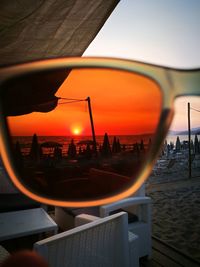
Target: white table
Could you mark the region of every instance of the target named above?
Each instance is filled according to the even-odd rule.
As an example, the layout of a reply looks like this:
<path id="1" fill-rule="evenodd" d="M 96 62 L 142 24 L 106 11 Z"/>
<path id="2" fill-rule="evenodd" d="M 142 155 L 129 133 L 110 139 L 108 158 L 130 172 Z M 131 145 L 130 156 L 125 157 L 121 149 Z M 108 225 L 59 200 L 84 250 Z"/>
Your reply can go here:
<path id="1" fill-rule="evenodd" d="M 57 225 L 49 215 L 41 208 L 36 208 L 34 209 L 30 209 L 18 211 L 0 213 L 0 241 L 11 239 L 19 237 L 26 236 L 39 233 L 52 231 L 56 234 L 58 229 Z"/>

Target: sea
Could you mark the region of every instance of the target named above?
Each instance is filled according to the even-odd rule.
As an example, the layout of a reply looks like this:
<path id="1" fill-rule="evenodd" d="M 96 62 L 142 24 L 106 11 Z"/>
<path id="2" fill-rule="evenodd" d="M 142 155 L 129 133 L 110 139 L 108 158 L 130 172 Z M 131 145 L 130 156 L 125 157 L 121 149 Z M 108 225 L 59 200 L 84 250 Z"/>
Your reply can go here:
<path id="1" fill-rule="evenodd" d="M 87 143 L 88 140 L 92 140 L 92 136 L 72 135 L 74 136 L 38 136 L 38 139 L 39 143 L 48 142 L 46 141 L 51 141 L 59 143 L 63 145 L 66 145 L 70 143 L 73 138 L 74 143 L 76 144 L 80 142 L 80 141 L 84 141 Z M 121 144 L 131 144 L 140 143 L 142 139 L 144 141 L 143 142 L 147 144 L 152 137 L 152 135 L 150 134 L 146 134 L 142 135 L 112 135 L 108 136 L 109 138 L 110 143 L 112 144 L 115 136 L 119 140 Z M 188 135 L 170 135 L 167 135 L 166 139 L 167 143 L 171 142 L 176 143 L 177 136 L 179 136 L 179 138 L 181 142 L 189 140 L 188 139 Z M 32 140 L 32 136 L 15 136 L 13 137 L 14 141 L 18 140 L 20 144 L 22 144 L 25 146 L 31 142 Z M 96 142 L 102 145 L 104 136 L 102 135 L 97 135 L 96 138 Z M 191 140 L 193 140 L 194 142 L 195 135 L 191 135 Z M 200 139 L 200 135 L 198 138 Z"/>
<path id="2" fill-rule="evenodd" d="M 47 142 L 55 142 L 59 144 L 62 144 L 63 148 L 61 149 L 66 150 L 68 146 L 71 143 L 72 139 L 75 145 L 76 145 L 81 141 L 84 146 L 84 140 L 86 146 L 88 142 L 93 141 L 92 136 L 72 135 L 74 136 L 38 136 L 38 143 L 41 144 Z M 145 135 L 112 135 L 108 136 L 110 145 L 112 145 L 114 138 L 119 139 L 120 144 L 123 145 L 132 145 L 136 143 L 141 143 L 142 140 L 144 142 L 143 143 L 147 145 L 152 136 L 153 135 L 147 134 L 143 134 Z M 20 147 L 24 150 L 26 150 L 26 148 L 30 148 L 30 145 L 32 141 L 32 136 L 15 136 L 13 137 L 13 141 L 15 144 L 17 140 L 18 141 L 20 145 Z M 104 135 L 98 135 L 96 136 L 96 140 L 97 146 L 104 144 L 103 143 Z"/>
<path id="3" fill-rule="evenodd" d="M 85 140 L 85 145 L 89 142 L 87 141 L 92 141 L 92 136 L 89 136 L 75 135 L 73 136 L 38 136 L 38 143 L 41 144 L 47 142 L 55 142 L 62 145 L 62 150 L 66 152 L 68 148 L 68 146 L 71 142 L 73 138 L 74 145 L 75 144 L 76 145 L 81 141 L 84 146 L 84 142 Z M 140 144 L 142 140 L 144 144 L 144 145 L 148 145 L 152 135 L 148 134 L 143 134 L 145 135 L 113 135 L 109 136 L 108 135 L 110 144 L 112 145 L 115 136 L 119 140 L 121 145 L 131 146 L 136 143 Z M 19 142 L 20 146 L 25 154 L 29 152 L 28 151 L 32 142 L 32 136 L 17 136 L 13 137 L 13 143 Z M 175 144 L 176 143 L 177 135 L 171 135 L 171 134 L 166 137 L 166 140 L 168 144 L 171 142 Z M 104 137 L 103 135 L 98 135 L 97 134 L 96 139 L 97 146 L 102 145 Z M 180 140 L 181 142 L 186 141 L 188 140 L 188 136 L 186 135 L 179 135 Z M 195 135 L 191 135 L 191 138 L 194 142 Z"/>

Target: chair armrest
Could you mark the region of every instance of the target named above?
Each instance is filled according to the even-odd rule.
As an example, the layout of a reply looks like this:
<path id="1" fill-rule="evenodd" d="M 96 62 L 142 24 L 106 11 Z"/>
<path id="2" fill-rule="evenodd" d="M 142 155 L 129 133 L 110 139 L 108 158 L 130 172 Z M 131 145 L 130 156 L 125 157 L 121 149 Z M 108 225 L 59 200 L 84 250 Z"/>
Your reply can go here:
<path id="1" fill-rule="evenodd" d="M 6 258 L 9 257 L 10 253 L 2 246 L 0 244 L 0 266 Z"/>
<path id="2" fill-rule="evenodd" d="M 75 227 L 80 226 L 86 224 L 90 222 L 92 222 L 96 220 L 98 220 L 101 218 L 96 216 L 85 214 L 79 214 L 81 215 L 77 215 L 75 218 Z"/>
<path id="3" fill-rule="evenodd" d="M 104 217 L 108 216 L 110 212 L 116 210 L 116 209 L 125 208 L 135 205 L 150 205 L 151 203 L 151 198 L 149 197 L 129 197 L 131 198 L 126 198 L 116 202 L 114 202 L 110 204 L 104 205 L 100 207 L 100 217 Z"/>

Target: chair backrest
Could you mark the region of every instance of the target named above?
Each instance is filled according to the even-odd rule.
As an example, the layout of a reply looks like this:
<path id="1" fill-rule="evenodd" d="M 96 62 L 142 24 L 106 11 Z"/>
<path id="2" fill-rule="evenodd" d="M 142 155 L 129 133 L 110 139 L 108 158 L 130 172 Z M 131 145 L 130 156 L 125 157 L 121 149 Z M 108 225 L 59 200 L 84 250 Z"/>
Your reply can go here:
<path id="1" fill-rule="evenodd" d="M 34 244 L 34 249 L 46 259 L 50 267 L 64 267 L 68 266 L 73 267 L 91 267 L 99 266 L 108 267 L 129 266 L 128 228 L 128 222 L 127 213 L 121 212 L 105 218 L 102 218 L 95 221 L 75 228 L 40 241 Z"/>

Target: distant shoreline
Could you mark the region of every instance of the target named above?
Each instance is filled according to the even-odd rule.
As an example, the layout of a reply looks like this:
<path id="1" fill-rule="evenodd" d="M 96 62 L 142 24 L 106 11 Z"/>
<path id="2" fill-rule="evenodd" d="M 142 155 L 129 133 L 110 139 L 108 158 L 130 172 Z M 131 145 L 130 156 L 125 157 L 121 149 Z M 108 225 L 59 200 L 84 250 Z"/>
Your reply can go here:
<path id="1" fill-rule="evenodd" d="M 172 135 L 188 135 L 188 130 L 177 131 L 169 130 L 169 133 L 167 134 Z M 192 128 L 191 131 L 192 136 L 193 135 L 198 134 L 196 135 L 200 135 L 200 127 L 196 127 L 198 128 Z"/>
<path id="2" fill-rule="evenodd" d="M 175 145 L 176 141 L 178 135 L 179 136 L 179 138 L 181 142 L 186 141 L 188 141 L 188 135 L 181 135 L 177 134 L 177 135 L 173 134 L 168 134 L 165 139 L 166 139 L 168 143 L 173 142 Z M 194 142 L 195 134 L 191 134 L 191 140 L 193 140 Z"/>

